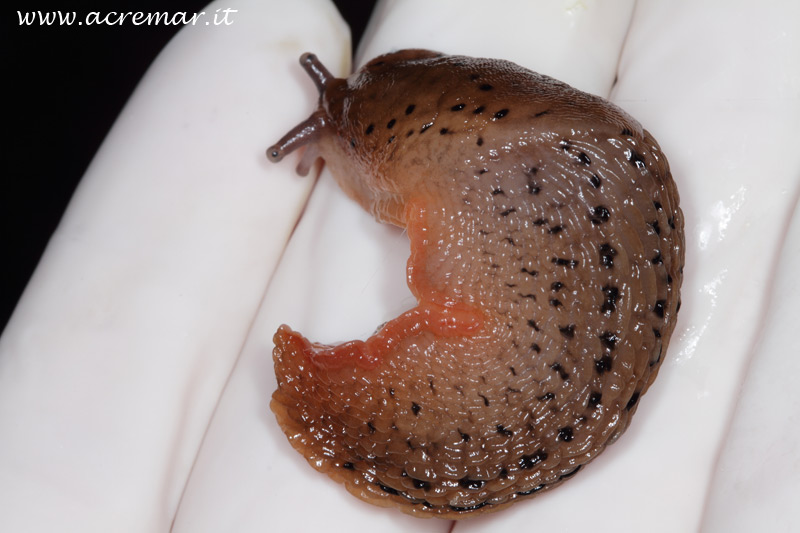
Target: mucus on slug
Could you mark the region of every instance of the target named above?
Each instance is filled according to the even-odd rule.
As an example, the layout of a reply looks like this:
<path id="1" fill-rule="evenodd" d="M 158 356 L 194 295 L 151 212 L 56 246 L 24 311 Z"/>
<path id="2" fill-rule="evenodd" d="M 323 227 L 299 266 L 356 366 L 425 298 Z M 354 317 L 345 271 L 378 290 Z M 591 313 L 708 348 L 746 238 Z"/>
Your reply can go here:
<path id="1" fill-rule="evenodd" d="M 684 263 L 683 215 L 668 163 L 653 137 L 621 109 L 606 101 L 506 61 L 445 55 L 425 50 L 404 50 L 376 58 L 347 79 L 334 78 L 312 53 L 300 59 L 320 92 L 319 108 L 266 152 L 274 163 L 301 146 L 306 150 L 297 171 L 303 175 L 320 156 L 344 191 L 378 220 L 406 228 L 411 244 L 407 282 L 419 304 L 381 327 L 370 339 L 331 346 L 316 344 L 284 325 L 276 332 L 273 356 L 278 384 L 270 406 L 291 443 L 314 467 L 341 482 L 358 498 L 417 516 L 456 519 L 494 511 L 561 484 L 625 432 L 642 396 L 655 379 L 675 325 Z"/>

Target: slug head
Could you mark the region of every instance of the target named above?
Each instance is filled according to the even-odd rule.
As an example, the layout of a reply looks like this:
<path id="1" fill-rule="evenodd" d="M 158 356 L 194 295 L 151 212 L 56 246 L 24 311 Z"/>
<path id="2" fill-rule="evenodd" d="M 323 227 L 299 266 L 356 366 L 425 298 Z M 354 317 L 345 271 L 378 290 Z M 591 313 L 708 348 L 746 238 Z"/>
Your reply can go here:
<path id="1" fill-rule="evenodd" d="M 267 149 L 267 158 L 273 162 L 279 162 L 288 154 L 302 147 L 305 151 L 297 167 L 298 175 L 306 176 L 317 159 L 323 158 L 343 191 L 381 221 L 405 226 L 402 204 L 396 181 L 391 179 L 392 167 L 382 168 L 391 151 L 378 149 L 365 141 L 371 132 L 367 122 L 386 112 L 386 103 L 381 97 L 397 83 L 391 65 L 413 65 L 414 61 L 438 57 L 441 53 L 425 50 L 404 50 L 375 58 L 349 78 L 335 78 L 313 53 L 304 53 L 299 62 L 315 83 L 320 95 L 317 108 L 310 117 L 293 128 L 274 145 Z"/>

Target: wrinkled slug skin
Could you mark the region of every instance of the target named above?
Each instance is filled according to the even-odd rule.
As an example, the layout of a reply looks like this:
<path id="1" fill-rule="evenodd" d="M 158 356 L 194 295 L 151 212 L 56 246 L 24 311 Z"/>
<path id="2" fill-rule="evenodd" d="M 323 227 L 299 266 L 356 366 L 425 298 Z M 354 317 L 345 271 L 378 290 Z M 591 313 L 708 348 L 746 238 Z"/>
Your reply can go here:
<path id="1" fill-rule="evenodd" d="M 366 501 L 417 515 L 458 519 L 496 510 L 558 485 L 599 454 L 626 429 L 640 399 L 656 377 L 675 325 L 684 260 L 683 217 L 667 161 L 651 135 L 615 105 L 508 62 L 406 50 L 376 58 L 347 80 L 333 78 L 311 54 L 300 60 L 322 91 L 318 110 L 267 152 L 274 162 L 301 145 L 306 147 L 300 170 L 305 172 L 315 157 L 322 157 L 343 189 L 379 220 L 406 228 L 411 242 L 407 281 L 419 305 L 381 327 L 372 338 L 329 347 L 311 342 L 284 325 L 275 334 L 274 364 L 278 383 L 271 406 L 291 443 L 311 464 Z"/>

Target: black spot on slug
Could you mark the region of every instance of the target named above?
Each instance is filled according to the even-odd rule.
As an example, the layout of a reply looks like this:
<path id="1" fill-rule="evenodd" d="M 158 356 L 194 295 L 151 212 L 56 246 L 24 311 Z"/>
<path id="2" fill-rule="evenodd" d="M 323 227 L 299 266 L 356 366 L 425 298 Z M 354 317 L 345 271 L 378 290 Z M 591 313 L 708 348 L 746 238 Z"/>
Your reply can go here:
<path id="1" fill-rule="evenodd" d="M 660 318 L 664 318 L 666 300 L 657 300 L 655 306 L 654 304 L 653 312 Z"/>
<path id="2" fill-rule="evenodd" d="M 626 136 L 632 136 L 634 135 L 632 131 L 630 130 L 631 129 L 625 128 L 621 130 L 621 135 Z"/>
<path id="3" fill-rule="evenodd" d="M 420 412 L 421 408 L 416 402 L 412 402 L 412 406 L 411 409 L 414 415 L 417 416 L 418 416 L 419 412 Z"/>
<path id="4" fill-rule="evenodd" d="M 465 442 L 469 442 L 471 438 L 469 434 L 464 433 L 460 431 L 459 432 L 460 436 L 463 441 Z"/>
<path id="5" fill-rule="evenodd" d="M 612 268 L 614 264 L 613 259 L 617 254 L 617 250 L 613 248 L 609 243 L 600 244 L 599 251 L 602 265 L 607 268 Z"/>
<path id="6" fill-rule="evenodd" d="M 401 495 L 400 491 L 397 490 L 391 487 L 384 485 L 380 483 L 376 483 L 379 487 L 380 489 L 389 494 L 394 495 Z"/>
<path id="7" fill-rule="evenodd" d="M 652 360 L 649 364 L 650 367 L 654 366 L 660 362 L 661 360 L 662 355 L 663 351 L 663 345 L 659 345 L 659 349 L 655 359 Z"/>
<path id="8" fill-rule="evenodd" d="M 366 422 L 369 429 L 370 434 L 372 434 L 376 432 L 376 429 L 372 421 Z"/>
<path id="9" fill-rule="evenodd" d="M 415 105 L 413 103 L 406 108 L 405 113 L 406 115 L 410 115 L 414 110 L 415 109 Z"/>
<path id="10" fill-rule="evenodd" d="M 523 455 L 519 460 L 518 464 L 519 468 L 523 470 L 527 470 L 532 468 L 539 463 L 547 459 L 548 455 L 542 448 L 533 454 L 527 455 Z"/>
<path id="11" fill-rule="evenodd" d="M 661 232 L 659 224 L 657 220 L 656 221 L 650 222 L 648 223 L 656 234 L 656 235 L 660 235 Z"/>
<path id="12" fill-rule="evenodd" d="M 411 478 L 414 488 L 426 490 L 430 488 L 430 483 L 426 481 L 420 480 L 413 478 Z"/>
<path id="13" fill-rule="evenodd" d="M 490 504 L 488 503 L 490 502 L 484 501 L 477 504 L 470 506 L 460 506 L 448 505 L 448 508 L 454 511 L 458 512 L 462 512 L 473 511 L 481 508 Z"/>
<path id="14" fill-rule="evenodd" d="M 392 129 L 396 123 L 396 119 L 392 118 L 387 124 L 387 129 Z"/>
<path id="15" fill-rule="evenodd" d="M 652 265 L 653 264 L 662 264 L 663 260 L 662 256 L 660 252 L 658 252 L 651 260 Z M 671 282 L 669 279 L 667 283 Z"/>
<path id="16" fill-rule="evenodd" d="M 578 159 L 581 164 L 588 166 L 591 164 L 591 160 L 587 154 L 585 152 L 581 151 L 578 156 Z"/>
<path id="17" fill-rule="evenodd" d="M 598 407 L 602 399 L 602 393 L 594 391 L 590 395 L 587 403 L 587 407 L 594 409 Z"/>
<path id="18" fill-rule="evenodd" d="M 367 135 L 371 134 L 374 130 L 374 124 L 370 124 L 365 130 L 365 134 Z"/>
<path id="19" fill-rule="evenodd" d="M 494 113 L 493 118 L 496 119 L 500 119 L 504 117 L 508 114 L 509 110 L 504 108 Z"/>
<path id="20" fill-rule="evenodd" d="M 568 268 L 574 268 L 578 266 L 579 262 L 578 260 L 564 258 L 554 257 L 550 260 L 559 266 L 564 266 Z"/>
<path id="21" fill-rule="evenodd" d="M 534 270 L 528 270 L 527 268 L 523 267 L 521 270 L 521 272 L 527 274 L 531 276 L 536 276 L 538 275 L 538 271 Z"/>
<path id="22" fill-rule="evenodd" d="M 473 110 L 473 114 L 480 114 L 485 110 L 485 106 L 480 106 Z"/>
<path id="23" fill-rule="evenodd" d="M 602 288 L 604 295 L 604 301 L 601 307 L 601 312 L 608 315 L 616 310 L 616 303 L 619 297 L 619 288 L 607 285 Z"/>
<path id="24" fill-rule="evenodd" d="M 545 487 L 545 484 L 541 484 L 539 485 L 534 487 L 528 490 L 524 491 L 520 491 L 516 492 L 517 497 L 518 496 L 527 496 L 535 493 L 539 491 Z"/>
<path id="25" fill-rule="evenodd" d="M 466 104 L 460 103 L 451 107 L 451 111 L 460 111 L 464 109 Z"/>
<path id="26" fill-rule="evenodd" d="M 493 86 L 489 84 L 483 84 L 479 86 L 479 89 L 482 91 L 489 91 L 493 89 Z"/>
<path id="27" fill-rule="evenodd" d="M 629 162 L 633 165 L 638 169 L 645 169 L 646 165 L 644 159 L 641 154 L 640 154 L 634 150 L 630 149 L 626 151 L 626 156 Z"/>
<path id="28" fill-rule="evenodd" d="M 599 337 L 601 341 L 605 348 L 609 350 L 613 350 L 618 342 L 619 338 L 616 334 L 609 331 L 604 331 Z"/>
<path id="29" fill-rule="evenodd" d="M 557 436 L 557 440 L 560 440 L 564 442 L 569 442 L 574 439 L 573 429 L 567 425 L 566 427 L 560 428 Z"/>
<path id="30" fill-rule="evenodd" d="M 634 392 L 632 396 L 626 405 L 626 410 L 630 411 L 636 404 L 637 403 L 640 396 L 640 392 L 636 391 L 637 392 Z"/>
<path id="31" fill-rule="evenodd" d="M 516 210 L 515 208 L 511 208 L 509 209 L 504 211 L 500 213 L 502 215 L 500 216 L 506 217 L 510 214 L 517 211 Z"/>
<path id="32" fill-rule="evenodd" d="M 575 327 L 574 323 L 566 326 L 559 326 L 559 330 L 561 334 L 565 337 L 570 339 L 575 337 L 574 336 L 575 331 Z"/>
<path id="33" fill-rule="evenodd" d="M 596 174 L 593 174 L 589 179 L 591 185 L 595 188 L 599 188 L 601 185 L 601 181 L 600 177 Z"/>
<path id="34" fill-rule="evenodd" d="M 610 213 L 609 209 L 604 206 L 600 205 L 593 208 L 591 212 L 591 222 L 596 225 L 608 221 L 610 217 Z"/>
<path id="35" fill-rule="evenodd" d="M 611 370 L 612 366 L 612 360 L 610 356 L 604 354 L 600 359 L 595 361 L 595 367 L 598 374 L 602 374 Z"/>
<path id="36" fill-rule="evenodd" d="M 341 467 L 348 470 L 354 470 L 355 468 L 354 464 L 351 462 L 344 462 L 346 463 L 342 463 Z"/>
<path id="37" fill-rule="evenodd" d="M 564 370 L 560 363 L 553 363 L 550 368 L 558 373 L 559 373 L 560 377 L 562 380 L 566 380 L 569 378 L 569 374 L 565 371 Z M 574 330 L 574 325 L 573 328 Z"/>
<path id="38" fill-rule="evenodd" d="M 552 291 L 558 291 L 565 286 L 564 285 L 562 282 L 558 281 L 552 283 L 550 288 L 551 288 Z"/>
<path id="39" fill-rule="evenodd" d="M 497 433 L 509 438 L 513 436 L 513 431 L 506 428 L 502 425 L 497 425 L 496 428 Z"/>
<path id="40" fill-rule="evenodd" d="M 538 118 L 545 115 L 549 113 L 549 110 L 543 110 L 545 111 L 541 111 L 534 114 L 534 118 Z"/>
<path id="41" fill-rule="evenodd" d="M 388 139 L 387 144 L 391 144 L 395 139 L 397 137 L 393 135 Z"/>
<path id="42" fill-rule="evenodd" d="M 484 403 L 484 405 L 488 407 L 490 404 L 489 400 L 486 396 L 482 394 L 478 394 L 478 396 L 482 398 Z"/>
<path id="43" fill-rule="evenodd" d="M 478 137 L 476 144 L 479 146 L 482 146 L 484 143 L 484 141 L 482 137 Z"/>
<path id="44" fill-rule="evenodd" d="M 540 331 L 540 329 L 537 325 L 535 321 L 531 319 L 528 320 L 528 325 L 536 331 Z"/>
<path id="45" fill-rule="evenodd" d="M 555 394 L 552 392 L 548 392 L 543 395 L 536 398 L 540 401 L 547 401 L 551 400 L 555 398 Z"/>
<path id="46" fill-rule="evenodd" d="M 583 465 L 579 465 L 574 469 L 560 476 L 559 475 L 559 480 L 563 480 L 573 476 L 574 475 L 581 469 Z"/>
<path id="47" fill-rule="evenodd" d="M 420 133 L 424 133 L 426 131 L 431 127 L 432 127 L 434 123 L 432 122 L 430 122 L 423 125 L 420 130 Z"/>
<path id="48" fill-rule="evenodd" d="M 562 306 L 563 305 L 561 301 L 555 298 L 551 298 L 549 302 L 551 306 L 556 307 Z"/>

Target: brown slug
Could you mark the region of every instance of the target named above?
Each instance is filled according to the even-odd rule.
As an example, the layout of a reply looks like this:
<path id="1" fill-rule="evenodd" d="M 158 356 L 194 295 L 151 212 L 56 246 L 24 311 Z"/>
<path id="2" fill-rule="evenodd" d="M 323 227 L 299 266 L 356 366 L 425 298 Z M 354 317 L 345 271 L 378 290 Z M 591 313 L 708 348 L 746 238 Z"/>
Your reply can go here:
<path id="1" fill-rule="evenodd" d="M 406 228 L 411 244 L 407 281 L 419 305 L 384 325 L 370 339 L 330 346 L 313 343 L 284 325 L 275 334 L 274 362 L 278 385 L 270 405 L 291 444 L 313 465 L 363 500 L 423 517 L 461 518 L 496 510 L 556 486 L 582 468 L 625 431 L 641 397 L 655 379 L 677 319 L 684 260 L 683 216 L 668 163 L 655 140 L 639 123 L 611 103 L 506 61 L 445 55 L 425 50 L 405 50 L 377 57 L 348 79 L 334 78 L 311 53 L 300 59 L 321 93 L 318 110 L 266 152 L 273 162 L 302 145 L 306 150 L 297 171 L 304 175 L 317 157 L 323 158 L 342 189 L 379 220 Z"/>

